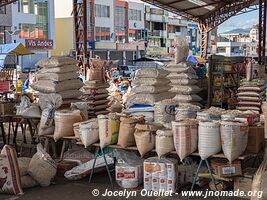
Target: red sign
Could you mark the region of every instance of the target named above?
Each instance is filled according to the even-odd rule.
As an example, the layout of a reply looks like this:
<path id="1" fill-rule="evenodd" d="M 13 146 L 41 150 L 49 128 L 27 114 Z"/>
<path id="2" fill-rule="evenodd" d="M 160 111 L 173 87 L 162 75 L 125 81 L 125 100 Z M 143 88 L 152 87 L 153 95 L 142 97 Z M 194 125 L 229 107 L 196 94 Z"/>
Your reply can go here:
<path id="1" fill-rule="evenodd" d="M 9 92 L 10 90 L 10 82 L 8 81 L 0 81 L 0 91 L 3 92 Z"/>
<path id="2" fill-rule="evenodd" d="M 26 39 L 25 42 L 27 48 L 32 49 L 53 49 L 53 40 L 44 40 L 30 39 Z"/>

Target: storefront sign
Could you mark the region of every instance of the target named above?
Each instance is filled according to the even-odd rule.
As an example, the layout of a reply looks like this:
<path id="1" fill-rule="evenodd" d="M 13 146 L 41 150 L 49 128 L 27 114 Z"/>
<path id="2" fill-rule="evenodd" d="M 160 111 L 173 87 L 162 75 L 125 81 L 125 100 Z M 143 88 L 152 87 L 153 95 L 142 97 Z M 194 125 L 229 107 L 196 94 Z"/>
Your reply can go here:
<path id="1" fill-rule="evenodd" d="M 32 49 L 53 49 L 53 40 L 44 40 L 30 39 L 26 39 L 25 42 L 27 48 Z"/>
<path id="2" fill-rule="evenodd" d="M 106 42 L 95 42 L 95 50 L 116 50 L 116 43 Z"/>
<path id="3" fill-rule="evenodd" d="M 117 50 L 120 51 L 132 51 L 141 50 L 145 50 L 145 44 L 143 43 L 118 43 L 117 46 Z"/>

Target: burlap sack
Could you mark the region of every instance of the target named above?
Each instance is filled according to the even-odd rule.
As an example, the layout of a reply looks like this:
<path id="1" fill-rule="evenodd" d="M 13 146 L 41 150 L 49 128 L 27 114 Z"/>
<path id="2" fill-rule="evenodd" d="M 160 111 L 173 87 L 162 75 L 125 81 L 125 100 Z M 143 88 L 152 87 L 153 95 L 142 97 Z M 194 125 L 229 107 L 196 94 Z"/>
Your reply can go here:
<path id="1" fill-rule="evenodd" d="M 148 152 L 154 149 L 155 145 L 155 136 L 156 132 L 159 128 L 158 126 L 150 124 L 137 124 L 135 127 L 135 131 L 134 135 L 137 148 L 142 158 L 147 152 Z"/>
<path id="2" fill-rule="evenodd" d="M 121 117 L 120 120 L 121 121 L 120 126 L 119 132 L 118 145 L 122 146 L 124 148 L 135 145 L 135 139 L 134 137 L 135 127 L 137 123 L 144 123 L 144 117 L 142 116 L 134 116 L 132 117 Z"/>
<path id="3" fill-rule="evenodd" d="M 39 185 L 38 184 L 30 175 L 25 175 L 21 177 L 21 187 L 24 189 L 31 188 Z"/>
<path id="4" fill-rule="evenodd" d="M 66 111 L 57 111 L 55 114 L 55 125 L 54 140 L 57 141 L 61 138 L 68 136 L 74 136 L 73 124 L 83 121 L 79 110 L 72 111 L 68 111 L 64 110 Z"/>

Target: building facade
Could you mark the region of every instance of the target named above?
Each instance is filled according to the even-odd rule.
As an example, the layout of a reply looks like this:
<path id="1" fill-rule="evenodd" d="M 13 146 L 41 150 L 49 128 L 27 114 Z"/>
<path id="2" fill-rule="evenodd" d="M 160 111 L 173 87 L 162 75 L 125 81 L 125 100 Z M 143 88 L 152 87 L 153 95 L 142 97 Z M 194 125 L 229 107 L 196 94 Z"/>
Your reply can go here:
<path id="1" fill-rule="evenodd" d="M 11 31 L 11 43 L 21 43 L 31 50 L 35 54 L 21 57 L 20 56 L 19 65 L 25 69 L 35 68 L 34 67 L 38 60 L 51 56 L 51 51 L 54 47 L 55 40 L 54 9 L 54 0 L 19 0 L 11 5 L 12 24 Z"/>
<path id="2" fill-rule="evenodd" d="M 217 54 L 231 57 L 234 56 L 239 56 L 256 57 L 258 56 L 257 52 L 258 42 L 258 29 L 254 28 L 253 27 L 250 31 L 241 33 L 236 32 L 232 33 L 231 32 L 225 33 L 220 34 L 218 39 L 217 46 Z"/>
<path id="3" fill-rule="evenodd" d="M 11 32 L 10 32 L 12 25 L 11 4 L 6 6 L 0 7 L 0 44 L 4 44 L 12 42 L 11 41 Z"/>

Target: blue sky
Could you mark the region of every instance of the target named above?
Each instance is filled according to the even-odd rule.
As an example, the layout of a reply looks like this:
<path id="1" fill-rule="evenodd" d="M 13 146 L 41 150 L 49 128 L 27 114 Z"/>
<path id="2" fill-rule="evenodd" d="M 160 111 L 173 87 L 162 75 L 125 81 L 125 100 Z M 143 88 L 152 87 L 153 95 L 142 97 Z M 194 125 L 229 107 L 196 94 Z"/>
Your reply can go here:
<path id="1" fill-rule="evenodd" d="M 258 10 L 251 12 L 240 15 L 233 17 L 232 17 L 218 27 L 218 33 L 226 32 L 237 28 L 251 28 L 253 25 L 258 24 Z"/>

